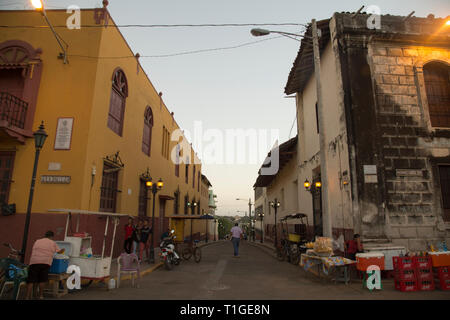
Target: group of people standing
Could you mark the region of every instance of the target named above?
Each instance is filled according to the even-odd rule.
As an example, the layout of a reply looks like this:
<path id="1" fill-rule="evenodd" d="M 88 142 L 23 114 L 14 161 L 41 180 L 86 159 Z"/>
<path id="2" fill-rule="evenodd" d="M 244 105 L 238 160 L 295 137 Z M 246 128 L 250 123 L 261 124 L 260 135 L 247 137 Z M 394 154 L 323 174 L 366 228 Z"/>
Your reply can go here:
<path id="1" fill-rule="evenodd" d="M 126 226 L 125 227 L 125 232 L 124 249 L 127 254 L 133 253 L 138 254 L 139 260 L 142 262 L 144 250 L 148 259 L 149 257 L 149 243 L 150 235 L 152 232 L 152 228 L 148 226 L 148 220 L 144 219 L 145 220 L 139 219 L 136 226 L 134 223 L 134 219 L 130 217 Z"/>

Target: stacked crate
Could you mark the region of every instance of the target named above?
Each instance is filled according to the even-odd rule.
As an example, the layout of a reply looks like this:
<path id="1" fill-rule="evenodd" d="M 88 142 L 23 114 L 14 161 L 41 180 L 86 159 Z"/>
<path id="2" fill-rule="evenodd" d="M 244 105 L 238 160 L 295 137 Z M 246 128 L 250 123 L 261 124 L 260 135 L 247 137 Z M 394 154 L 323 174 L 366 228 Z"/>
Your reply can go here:
<path id="1" fill-rule="evenodd" d="M 404 292 L 418 291 L 418 283 L 416 275 L 416 269 L 412 257 L 393 257 L 393 261 L 395 277 L 395 289 Z"/>
<path id="2" fill-rule="evenodd" d="M 435 287 L 433 276 L 432 263 L 431 257 L 427 256 L 417 256 L 413 258 L 413 263 L 416 269 L 417 282 L 418 286 L 418 290 L 423 291 L 434 291 Z"/>
<path id="3" fill-rule="evenodd" d="M 450 266 L 440 266 L 442 267 L 437 267 L 433 268 L 434 270 L 434 277 L 436 282 L 436 286 L 442 290 L 450 290 Z"/>

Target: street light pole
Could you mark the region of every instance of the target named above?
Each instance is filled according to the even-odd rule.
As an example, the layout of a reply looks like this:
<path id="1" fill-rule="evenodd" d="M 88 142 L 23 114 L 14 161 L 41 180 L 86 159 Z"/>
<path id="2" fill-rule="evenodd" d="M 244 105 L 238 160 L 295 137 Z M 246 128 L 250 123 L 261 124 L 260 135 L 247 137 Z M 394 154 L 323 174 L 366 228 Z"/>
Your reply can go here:
<path id="1" fill-rule="evenodd" d="M 26 217 L 24 231 L 22 246 L 21 253 L 21 262 L 24 263 L 28 236 L 30 222 L 31 216 L 31 211 L 36 179 L 37 168 L 40 154 L 40 150 L 41 150 L 48 135 L 45 131 L 43 120 L 40 126 L 39 125 L 39 130 L 34 133 L 35 143 L 35 148 L 36 150 L 33 170 L 31 183 L 28 202 Z"/>
<path id="2" fill-rule="evenodd" d="M 275 200 L 270 202 L 270 205 L 274 208 L 275 220 L 275 246 L 277 249 L 278 244 L 277 237 L 277 209 L 280 205 L 280 201 L 279 203 L 276 197 Z"/>
<path id="3" fill-rule="evenodd" d="M 146 182 L 146 186 L 151 187 L 152 189 L 153 199 L 152 220 L 151 246 L 150 251 L 150 263 L 155 263 L 154 249 L 155 243 L 154 235 L 155 229 L 154 218 L 155 220 L 155 200 L 157 192 L 162 189 L 163 185 L 163 182 L 160 178 L 159 180 L 156 184 L 152 183 L 151 178 L 150 179 L 150 180 Z"/>

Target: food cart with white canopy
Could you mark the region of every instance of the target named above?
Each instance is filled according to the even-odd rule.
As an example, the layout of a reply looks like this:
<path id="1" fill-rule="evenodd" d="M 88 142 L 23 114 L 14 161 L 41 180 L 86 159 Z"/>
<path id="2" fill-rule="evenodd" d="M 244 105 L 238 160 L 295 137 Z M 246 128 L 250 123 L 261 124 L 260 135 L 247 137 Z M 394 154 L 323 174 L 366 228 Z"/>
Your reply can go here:
<path id="1" fill-rule="evenodd" d="M 118 225 L 121 217 L 128 217 L 129 215 L 125 214 L 104 212 L 100 212 L 72 209 L 50 209 L 49 212 L 62 212 L 68 214 L 65 227 L 64 242 L 70 243 L 71 248 L 70 253 L 68 253 L 70 265 L 76 265 L 80 267 L 82 279 L 93 280 L 103 280 L 110 276 L 110 271 L 117 225 Z M 106 217 L 106 224 L 103 236 L 103 241 L 101 255 L 87 254 L 83 253 L 83 249 L 92 248 L 92 236 L 85 233 L 79 233 L 80 219 L 80 215 L 97 216 L 102 216 Z M 113 232 L 110 254 L 109 255 L 105 253 L 106 241 L 110 219 L 114 227 Z M 70 236 L 68 235 L 69 225 L 74 214 L 77 214 L 76 230 L 74 234 Z"/>

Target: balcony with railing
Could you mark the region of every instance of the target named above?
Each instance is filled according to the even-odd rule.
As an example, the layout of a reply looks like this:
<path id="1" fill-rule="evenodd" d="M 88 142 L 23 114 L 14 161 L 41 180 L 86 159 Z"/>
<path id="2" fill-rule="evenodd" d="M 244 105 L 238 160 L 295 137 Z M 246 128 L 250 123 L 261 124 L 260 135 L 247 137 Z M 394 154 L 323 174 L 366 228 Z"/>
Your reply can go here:
<path id="1" fill-rule="evenodd" d="M 9 124 L 7 125 L 23 129 L 25 128 L 25 124 L 28 108 L 28 103 L 9 93 L 5 92 L 0 92 L 0 121 L 5 121 Z"/>

